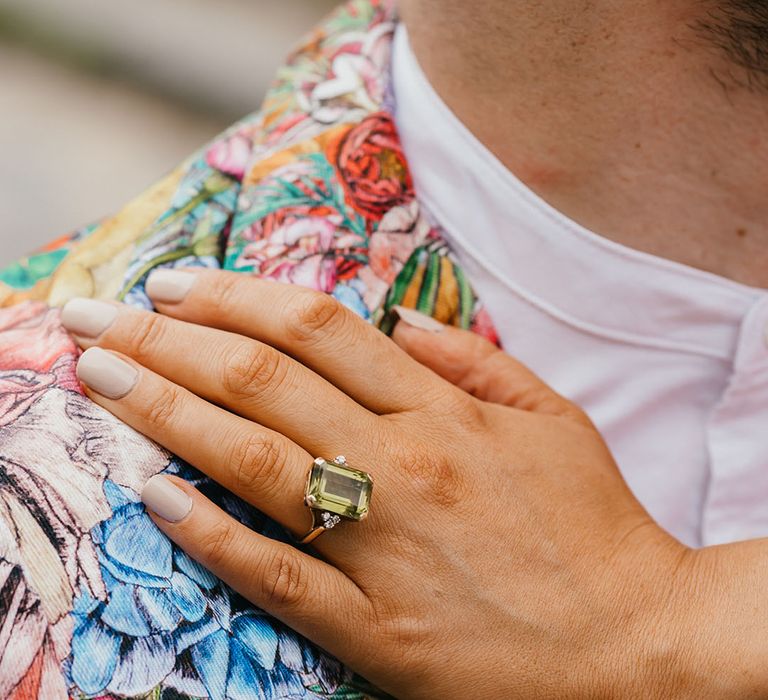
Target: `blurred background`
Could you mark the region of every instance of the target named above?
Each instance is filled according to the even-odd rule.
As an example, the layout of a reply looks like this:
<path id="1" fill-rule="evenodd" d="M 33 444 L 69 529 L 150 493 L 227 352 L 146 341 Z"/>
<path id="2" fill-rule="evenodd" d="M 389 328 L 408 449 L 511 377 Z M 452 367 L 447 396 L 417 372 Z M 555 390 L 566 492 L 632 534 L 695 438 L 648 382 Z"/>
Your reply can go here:
<path id="1" fill-rule="evenodd" d="M 111 213 L 236 119 L 257 108 L 280 62 L 296 41 L 340 0 L 43 0 L 0 0 L 0 267 L 68 231 Z"/>

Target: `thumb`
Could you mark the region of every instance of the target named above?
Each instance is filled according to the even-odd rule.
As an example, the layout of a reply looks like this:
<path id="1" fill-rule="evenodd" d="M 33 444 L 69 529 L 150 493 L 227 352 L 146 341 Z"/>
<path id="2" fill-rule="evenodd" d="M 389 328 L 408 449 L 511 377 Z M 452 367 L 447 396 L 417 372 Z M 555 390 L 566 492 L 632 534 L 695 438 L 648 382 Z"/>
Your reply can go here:
<path id="1" fill-rule="evenodd" d="M 392 335 L 393 340 L 413 358 L 453 384 L 483 401 L 504 405 L 525 411 L 563 416 L 591 425 L 589 418 L 574 404 L 558 394 L 525 366 L 479 335 L 442 324 L 435 319 L 408 308 L 397 306 L 392 309 L 398 320 Z"/>

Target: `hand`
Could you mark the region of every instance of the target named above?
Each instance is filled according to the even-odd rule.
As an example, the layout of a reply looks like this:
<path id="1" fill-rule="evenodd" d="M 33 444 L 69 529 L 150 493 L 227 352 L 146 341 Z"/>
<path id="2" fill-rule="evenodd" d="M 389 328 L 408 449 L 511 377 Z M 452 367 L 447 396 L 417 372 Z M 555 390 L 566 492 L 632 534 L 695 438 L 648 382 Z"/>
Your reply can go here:
<path id="1" fill-rule="evenodd" d="M 306 475 L 314 457 L 344 454 L 351 465 L 372 473 L 375 483 L 370 518 L 360 523 L 344 523 L 313 542 L 322 560 L 247 530 L 179 478 L 154 477 L 142 495 L 159 527 L 191 555 L 250 600 L 320 645 L 383 689 L 402 698 L 677 697 L 700 689 L 698 664 L 710 658 L 695 648 L 699 620 L 690 613 L 696 556 L 658 528 L 629 491 L 601 437 L 585 414 L 485 340 L 410 314 L 395 327 L 394 342 L 325 295 L 231 273 L 161 271 L 146 285 L 160 315 L 102 302 L 75 300 L 64 309 L 63 320 L 84 347 L 101 346 L 82 355 L 78 370 L 92 400 L 201 470 L 300 536 L 309 529 L 310 515 L 303 503 Z"/>

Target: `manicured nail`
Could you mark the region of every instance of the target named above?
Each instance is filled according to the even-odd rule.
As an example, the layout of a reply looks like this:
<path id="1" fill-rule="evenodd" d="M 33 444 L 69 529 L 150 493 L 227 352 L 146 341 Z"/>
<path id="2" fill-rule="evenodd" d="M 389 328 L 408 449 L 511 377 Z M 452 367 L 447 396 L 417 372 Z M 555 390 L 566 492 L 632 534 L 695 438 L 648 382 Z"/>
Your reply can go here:
<path id="1" fill-rule="evenodd" d="M 79 359 L 76 372 L 80 381 L 96 392 L 110 399 L 120 399 L 129 393 L 136 383 L 138 378 L 138 373 L 136 369 L 113 354 L 97 347 L 93 347 L 85 351 Z"/>
<path id="2" fill-rule="evenodd" d="M 141 493 L 141 499 L 147 508 L 155 513 L 165 520 L 174 523 L 181 521 L 188 515 L 192 508 L 193 502 L 189 495 L 179 488 L 163 475 L 155 475 L 147 481 Z"/>
<path id="3" fill-rule="evenodd" d="M 151 272 L 145 284 L 145 290 L 148 296 L 154 301 L 171 304 L 178 303 L 184 300 L 196 279 L 196 273 L 169 269 L 158 269 Z"/>
<path id="4" fill-rule="evenodd" d="M 66 303 L 62 310 L 61 317 L 62 325 L 73 334 L 91 338 L 95 338 L 102 334 L 116 319 L 119 308 L 106 302 L 85 298 L 75 298 Z"/>
<path id="5" fill-rule="evenodd" d="M 410 326 L 426 331 L 437 333 L 443 331 L 445 326 L 434 318 L 412 309 L 400 306 L 394 306 L 392 310 L 400 320 Z"/>

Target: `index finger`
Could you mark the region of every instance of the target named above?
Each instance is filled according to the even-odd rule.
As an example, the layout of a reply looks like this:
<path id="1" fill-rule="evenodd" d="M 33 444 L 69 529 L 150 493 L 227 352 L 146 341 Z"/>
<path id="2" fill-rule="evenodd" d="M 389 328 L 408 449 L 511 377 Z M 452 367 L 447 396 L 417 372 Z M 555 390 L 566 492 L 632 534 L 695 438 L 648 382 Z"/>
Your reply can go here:
<path id="1" fill-rule="evenodd" d="M 183 320 L 237 333 L 266 343 L 291 356 L 323 377 L 368 409 L 379 414 L 398 413 L 416 409 L 430 402 L 429 388 L 437 383 L 435 375 L 411 358 L 379 330 L 328 295 L 308 289 L 230 272 L 159 269 L 152 272 L 146 283 L 146 292 L 161 313 Z"/>

